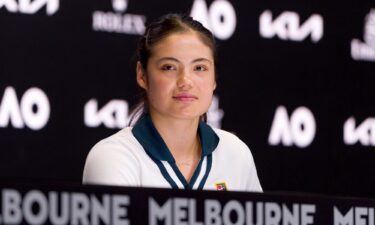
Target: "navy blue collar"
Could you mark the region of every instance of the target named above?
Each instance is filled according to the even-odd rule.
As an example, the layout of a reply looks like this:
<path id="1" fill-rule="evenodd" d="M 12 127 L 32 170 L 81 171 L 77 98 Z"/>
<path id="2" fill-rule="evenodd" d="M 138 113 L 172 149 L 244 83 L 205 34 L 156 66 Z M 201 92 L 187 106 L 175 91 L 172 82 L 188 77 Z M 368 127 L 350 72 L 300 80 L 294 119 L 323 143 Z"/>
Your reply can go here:
<path id="1" fill-rule="evenodd" d="M 144 113 L 137 122 L 133 128 L 132 131 L 133 134 L 138 141 L 143 147 L 147 153 L 156 159 L 164 161 L 167 161 L 171 163 L 176 163 L 170 151 L 166 145 L 164 141 L 156 129 L 149 115 Z M 212 128 L 205 123 L 200 121 L 198 128 L 198 134 L 200 137 L 202 152 L 202 158 L 212 153 L 216 148 L 219 142 L 219 138 Z"/>

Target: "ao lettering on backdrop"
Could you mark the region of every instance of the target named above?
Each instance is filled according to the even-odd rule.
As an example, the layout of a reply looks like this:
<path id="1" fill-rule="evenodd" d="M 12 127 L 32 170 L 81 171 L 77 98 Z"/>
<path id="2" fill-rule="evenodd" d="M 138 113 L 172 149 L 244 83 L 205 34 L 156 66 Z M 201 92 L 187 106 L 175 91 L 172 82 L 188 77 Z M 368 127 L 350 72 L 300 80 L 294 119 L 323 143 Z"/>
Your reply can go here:
<path id="1" fill-rule="evenodd" d="M 344 143 L 348 145 L 353 145 L 359 142 L 361 145 L 366 146 L 375 146 L 375 118 L 368 118 L 356 127 L 356 121 L 354 117 L 349 117 L 344 124 Z"/>
<path id="2" fill-rule="evenodd" d="M 283 40 L 298 41 L 303 41 L 310 35 L 311 40 L 315 43 L 321 40 L 323 36 L 323 19 L 321 15 L 315 14 L 311 15 L 303 24 L 300 24 L 300 17 L 296 12 L 286 11 L 282 13 L 276 18 L 273 20 L 272 16 L 272 12 L 269 10 L 265 10 L 260 16 L 259 23 L 260 35 L 265 38 L 272 38 L 275 36 Z"/>
<path id="3" fill-rule="evenodd" d="M 236 13 L 234 8 L 230 2 L 226 0 L 217 0 L 213 1 L 209 8 L 205 0 L 195 0 L 192 7 L 190 15 L 195 19 L 199 21 L 213 33 L 215 37 L 221 40 L 226 40 L 230 38 L 233 34 L 236 28 Z"/>
<path id="4" fill-rule="evenodd" d="M 358 39 L 353 39 L 351 43 L 351 52 L 352 58 L 356 60 L 375 61 L 375 9 L 371 9 L 365 19 L 364 33 L 363 38 L 364 36 L 364 42 Z"/>
<path id="5" fill-rule="evenodd" d="M 94 11 L 92 17 L 92 27 L 94 31 L 109 32 L 121 33 L 125 34 L 140 35 L 144 34 L 145 28 L 146 17 L 142 15 L 130 14 L 128 13 L 124 14 L 127 9 L 129 4 L 128 0 L 112 0 L 112 5 L 114 12 Z"/>
<path id="6" fill-rule="evenodd" d="M 4 92 L 2 99 L 0 103 L 0 127 L 8 127 L 9 125 L 15 128 L 19 128 L 20 129 L 25 127 L 25 125 L 31 129 L 36 130 L 42 129 L 47 123 L 49 119 L 50 115 L 50 106 L 49 101 L 47 96 L 41 89 L 34 87 L 27 90 L 23 95 L 20 102 L 17 97 L 15 89 L 12 87 L 7 87 Z"/>
<path id="7" fill-rule="evenodd" d="M 272 124 L 269 136 L 268 141 L 270 145 L 277 145 L 281 144 L 285 146 L 292 146 L 293 144 L 298 147 L 303 148 L 307 147 L 311 144 L 314 139 L 316 132 L 316 124 L 314 116 L 308 108 L 304 107 L 300 107 L 294 110 L 289 119 L 287 109 L 283 106 L 279 106 L 276 110 L 274 118 Z"/>
<path id="8" fill-rule="evenodd" d="M 46 8 L 46 12 L 49 16 L 54 14 L 58 11 L 59 7 L 59 0 L 17 0 L 19 1 L 13 0 L 0 0 L 0 9 L 5 8 L 8 12 L 17 13 L 30 14 L 34 14 L 38 12 L 40 10 L 45 7 Z"/>

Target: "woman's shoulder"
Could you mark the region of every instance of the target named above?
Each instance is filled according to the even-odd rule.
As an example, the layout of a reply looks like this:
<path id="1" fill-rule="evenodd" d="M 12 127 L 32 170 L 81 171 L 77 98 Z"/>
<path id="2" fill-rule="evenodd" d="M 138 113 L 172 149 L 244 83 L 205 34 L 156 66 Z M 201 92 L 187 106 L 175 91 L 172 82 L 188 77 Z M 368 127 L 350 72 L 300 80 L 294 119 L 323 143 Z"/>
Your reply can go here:
<path id="1" fill-rule="evenodd" d="M 131 131 L 132 127 L 126 127 L 112 135 L 103 139 L 98 142 L 92 147 L 91 151 L 112 150 L 118 150 L 123 148 L 132 147 L 132 145 L 136 145 L 138 144 Z"/>
<path id="2" fill-rule="evenodd" d="M 114 161 L 118 161 L 122 159 L 137 157 L 136 155 L 139 151 L 140 145 L 132 134 L 131 127 L 127 127 L 110 136 L 101 140 L 94 145 L 89 152 L 87 157 L 86 162 L 91 161 L 107 162 Z"/>
<path id="3" fill-rule="evenodd" d="M 238 136 L 231 132 L 224 130 L 216 128 L 213 128 L 213 129 L 218 136 L 220 140 L 219 143 L 226 146 L 228 145 L 234 147 L 249 150 L 249 149 L 245 142 L 241 140 Z"/>
<path id="4" fill-rule="evenodd" d="M 132 134 L 130 127 L 127 127 L 108 137 L 100 141 L 92 147 L 87 156 L 84 169 L 83 178 L 83 183 L 110 184 L 122 184 L 126 179 L 130 179 L 128 175 L 125 175 L 123 171 L 132 171 L 139 165 L 137 164 L 139 156 L 137 154 L 137 150 L 139 150 L 139 145 Z"/>

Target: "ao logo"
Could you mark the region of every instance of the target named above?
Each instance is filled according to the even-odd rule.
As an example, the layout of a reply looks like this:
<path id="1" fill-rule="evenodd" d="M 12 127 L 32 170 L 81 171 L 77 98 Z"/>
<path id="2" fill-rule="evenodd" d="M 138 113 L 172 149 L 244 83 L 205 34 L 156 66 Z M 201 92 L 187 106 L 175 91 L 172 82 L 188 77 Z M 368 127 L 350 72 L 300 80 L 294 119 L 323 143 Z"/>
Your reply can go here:
<path id="1" fill-rule="evenodd" d="M 315 136 L 316 130 L 316 125 L 314 117 L 312 113 L 308 108 L 304 107 L 300 107 L 294 110 L 289 120 L 286 108 L 283 106 L 279 106 L 276 110 L 270 133 L 268 140 L 270 145 L 278 145 L 281 143 L 285 146 L 291 146 L 294 144 L 298 147 L 303 148 L 308 147 L 312 142 Z"/>
<path id="2" fill-rule="evenodd" d="M 365 25 L 364 34 L 364 39 L 366 43 L 374 49 L 375 49 L 375 9 L 371 9 L 369 13 L 366 17 L 365 21 L 366 21 Z"/>
<path id="3" fill-rule="evenodd" d="M 95 99 L 91 99 L 85 104 L 84 109 L 84 122 L 86 126 L 91 127 L 97 127 L 104 123 L 105 127 L 114 129 L 117 128 L 122 128 L 126 126 L 128 121 L 128 103 L 124 100 L 112 100 L 109 102 L 99 110 L 98 107 L 98 101 Z"/>
<path id="4" fill-rule="evenodd" d="M 190 15 L 195 19 L 199 21 L 207 28 L 213 32 L 214 36 L 219 39 L 224 40 L 229 39 L 235 31 L 236 25 L 236 14 L 234 9 L 232 5 L 229 1 L 225 0 L 214 0 L 209 9 L 208 8 L 205 0 L 195 0 L 192 7 Z"/>
<path id="5" fill-rule="evenodd" d="M 260 15 L 259 26 L 261 36 L 265 38 L 273 38 L 276 34 L 281 40 L 302 41 L 311 35 L 311 40 L 316 43 L 323 37 L 323 20 L 322 16 L 315 14 L 311 15 L 305 22 L 304 24 L 300 25 L 300 18 L 297 13 L 288 11 L 284 12 L 272 21 L 272 11 L 266 10 Z"/>
<path id="6" fill-rule="evenodd" d="M 365 19 L 364 34 L 363 36 L 364 42 L 356 38 L 352 40 L 351 45 L 351 54 L 353 59 L 358 60 L 362 60 L 375 62 L 375 9 L 371 9 Z"/>
<path id="7" fill-rule="evenodd" d="M 24 128 L 25 125 L 31 129 L 36 130 L 42 129 L 48 121 L 50 116 L 50 105 L 48 99 L 46 95 L 41 89 L 34 87 L 27 90 L 23 95 L 19 104 L 15 90 L 13 87 L 7 87 L 4 92 L 4 94 L 0 104 L 0 127 L 6 127 L 10 124 L 15 128 Z"/>
<path id="8" fill-rule="evenodd" d="M 56 13 L 59 8 L 59 0 L 33 0 L 35 1 L 27 0 L 18 0 L 18 4 L 16 0 L 0 0 L 0 9 L 4 6 L 9 12 L 13 12 L 14 13 L 18 12 L 26 14 L 34 14 L 43 7 L 46 6 L 46 9 L 47 15 L 52 15 Z"/>
<path id="9" fill-rule="evenodd" d="M 368 118 L 364 121 L 356 128 L 356 122 L 354 117 L 350 117 L 344 124 L 344 143 L 348 145 L 353 145 L 359 142 L 363 145 L 366 146 L 375 146 L 375 118 Z"/>

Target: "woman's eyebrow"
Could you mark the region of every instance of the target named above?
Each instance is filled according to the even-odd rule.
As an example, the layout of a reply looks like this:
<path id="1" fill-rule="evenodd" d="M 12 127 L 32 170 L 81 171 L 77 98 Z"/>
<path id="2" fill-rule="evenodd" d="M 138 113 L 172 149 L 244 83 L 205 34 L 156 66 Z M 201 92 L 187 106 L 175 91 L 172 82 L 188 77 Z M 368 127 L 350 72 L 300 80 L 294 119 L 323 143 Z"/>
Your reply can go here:
<path id="1" fill-rule="evenodd" d="M 206 58 L 199 58 L 195 59 L 191 62 L 194 63 L 203 61 L 210 62 L 208 63 L 212 64 L 212 61 Z"/>
<path id="2" fill-rule="evenodd" d="M 162 61 L 164 61 L 169 60 L 174 61 L 178 63 L 179 63 L 181 62 L 177 59 L 173 57 L 163 57 L 159 59 L 158 58 L 157 63 L 158 63 Z"/>
<path id="3" fill-rule="evenodd" d="M 177 59 L 173 57 L 163 57 L 159 59 L 158 58 L 157 63 L 160 63 L 162 61 L 173 61 L 179 63 L 180 63 L 182 62 Z M 192 63 L 200 62 L 204 61 L 209 63 L 212 64 L 212 61 L 206 58 L 199 58 L 192 60 L 191 64 Z"/>

